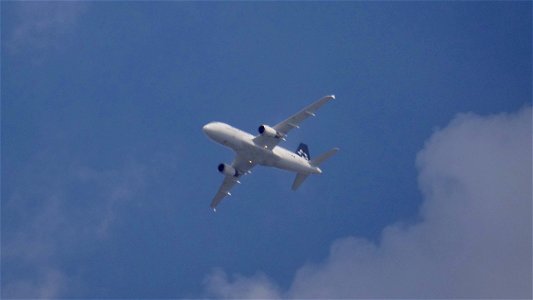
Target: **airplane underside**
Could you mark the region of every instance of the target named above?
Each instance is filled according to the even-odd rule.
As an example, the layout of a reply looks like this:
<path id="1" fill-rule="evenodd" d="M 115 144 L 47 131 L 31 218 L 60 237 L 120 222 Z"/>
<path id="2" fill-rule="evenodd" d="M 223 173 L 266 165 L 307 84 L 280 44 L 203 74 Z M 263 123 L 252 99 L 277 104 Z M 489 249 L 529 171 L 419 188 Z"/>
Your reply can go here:
<path id="1" fill-rule="evenodd" d="M 234 161 L 230 164 L 222 163 L 218 164 L 218 171 L 225 176 L 223 181 L 217 193 L 210 204 L 215 211 L 217 205 L 224 197 L 231 195 L 230 191 L 235 184 L 240 182 L 240 177 L 249 173 L 255 165 L 274 167 L 296 173 L 296 177 L 291 188 L 295 191 L 310 174 L 319 174 L 323 172 L 318 166 L 337 152 L 339 148 L 334 148 L 312 160 L 306 144 L 300 143 L 295 153 L 277 145 L 282 141 L 284 141 L 289 131 L 295 128 L 299 128 L 299 123 L 309 117 L 315 117 L 315 111 L 327 102 L 336 98 L 332 95 L 328 95 L 307 106 L 287 119 L 271 127 L 265 124 L 260 125 L 258 129 L 259 135 L 253 135 L 221 122 L 211 122 L 203 126 L 203 130 L 212 140 L 232 149 L 236 153 Z"/>
<path id="2" fill-rule="evenodd" d="M 296 173 L 317 174 L 321 172 L 318 168 L 310 165 L 308 163 L 297 160 L 296 155 L 289 151 L 278 146 L 271 150 L 256 145 L 253 143 L 243 143 L 241 149 L 233 149 L 236 153 L 246 159 L 251 165 L 256 164 L 264 166 L 273 167 Z M 285 152 L 283 154 L 279 152 Z M 293 156 L 295 159 L 291 159 Z"/>

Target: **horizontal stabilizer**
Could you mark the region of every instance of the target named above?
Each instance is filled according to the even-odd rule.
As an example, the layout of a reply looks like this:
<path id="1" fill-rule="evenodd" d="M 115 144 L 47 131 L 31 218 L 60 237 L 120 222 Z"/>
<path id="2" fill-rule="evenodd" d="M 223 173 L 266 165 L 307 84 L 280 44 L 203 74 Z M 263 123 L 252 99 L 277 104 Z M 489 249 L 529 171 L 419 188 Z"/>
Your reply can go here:
<path id="1" fill-rule="evenodd" d="M 331 157 L 338 152 L 339 148 L 334 148 L 316 158 L 310 161 L 310 164 L 314 166 L 318 166 L 323 162 Z"/>
<path id="2" fill-rule="evenodd" d="M 298 188 L 309 175 L 309 174 L 302 173 L 298 173 L 296 176 L 292 186 L 292 190 L 294 190 L 298 189 Z"/>

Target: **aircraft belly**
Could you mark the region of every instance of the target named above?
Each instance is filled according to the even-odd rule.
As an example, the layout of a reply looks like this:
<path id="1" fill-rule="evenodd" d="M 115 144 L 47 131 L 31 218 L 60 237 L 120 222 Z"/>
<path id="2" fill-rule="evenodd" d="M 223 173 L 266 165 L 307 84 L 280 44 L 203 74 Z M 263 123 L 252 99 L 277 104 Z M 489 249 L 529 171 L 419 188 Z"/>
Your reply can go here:
<path id="1" fill-rule="evenodd" d="M 227 135 L 222 143 L 223 144 L 228 147 L 232 148 L 234 151 L 239 152 L 246 152 L 246 150 L 252 142 L 249 138 L 240 135 L 235 133 L 234 133 Z"/>
<path id="2" fill-rule="evenodd" d="M 308 166 L 303 164 L 298 161 L 290 159 L 283 158 L 278 160 L 274 166 L 278 168 L 298 173 L 312 173 L 313 171 Z"/>
<path id="3" fill-rule="evenodd" d="M 290 151 L 276 147 L 273 151 L 256 145 L 252 140 L 246 139 L 238 139 L 232 147 L 236 152 L 247 160 L 249 160 L 257 164 L 267 166 L 273 167 L 299 173 L 317 173 L 315 169 Z"/>

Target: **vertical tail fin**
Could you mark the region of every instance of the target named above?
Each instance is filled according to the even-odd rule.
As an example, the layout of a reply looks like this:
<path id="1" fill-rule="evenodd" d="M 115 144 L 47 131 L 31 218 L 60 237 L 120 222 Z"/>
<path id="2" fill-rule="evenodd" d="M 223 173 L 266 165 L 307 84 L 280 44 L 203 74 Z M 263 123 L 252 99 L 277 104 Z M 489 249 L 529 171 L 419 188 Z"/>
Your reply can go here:
<path id="1" fill-rule="evenodd" d="M 309 152 L 308 146 L 306 144 L 302 143 L 300 143 L 295 153 L 301 157 L 305 158 L 306 160 L 310 160 L 311 158 Z"/>

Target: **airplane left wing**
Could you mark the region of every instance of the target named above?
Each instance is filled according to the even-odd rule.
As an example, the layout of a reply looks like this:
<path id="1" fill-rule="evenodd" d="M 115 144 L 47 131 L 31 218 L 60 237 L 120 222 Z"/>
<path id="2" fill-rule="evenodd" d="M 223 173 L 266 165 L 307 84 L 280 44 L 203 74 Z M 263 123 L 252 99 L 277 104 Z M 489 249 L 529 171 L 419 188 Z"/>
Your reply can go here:
<path id="1" fill-rule="evenodd" d="M 224 197 L 231 195 L 230 191 L 236 183 L 240 183 L 239 179 L 244 175 L 248 174 L 250 169 L 254 167 L 255 163 L 245 158 L 244 156 L 238 154 L 231 165 L 237 172 L 237 176 L 230 175 L 226 175 L 217 193 L 213 199 L 210 206 L 216 212 L 216 207 Z"/>
<path id="2" fill-rule="evenodd" d="M 334 95 L 329 95 L 322 98 L 307 106 L 295 114 L 291 116 L 285 120 L 273 126 L 273 129 L 280 133 L 282 139 L 290 130 L 294 128 L 299 128 L 299 124 L 306 119 L 311 116 L 315 116 L 315 112 L 322 106 L 326 103 L 336 98 Z M 254 138 L 254 142 L 267 148 L 272 148 L 280 142 L 280 138 L 276 137 L 271 137 L 264 135 L 259 135 Z"/>
<path id="3" fill-rule="evenodd" d="M 236 177 L 229 175 L 225 175 L 225 176 L 224 180 L 217 193 L 213 199 L 210 206 L 214 211 L 216 211 L 216 207 L 223 198 L 229 195 L 231 195 L 230 191 L 233 186 L 239 181 Z"/>

